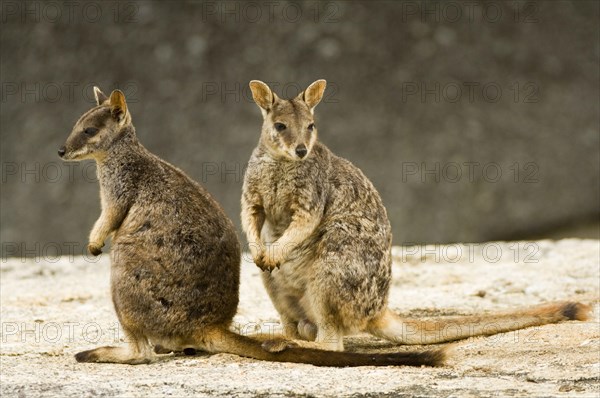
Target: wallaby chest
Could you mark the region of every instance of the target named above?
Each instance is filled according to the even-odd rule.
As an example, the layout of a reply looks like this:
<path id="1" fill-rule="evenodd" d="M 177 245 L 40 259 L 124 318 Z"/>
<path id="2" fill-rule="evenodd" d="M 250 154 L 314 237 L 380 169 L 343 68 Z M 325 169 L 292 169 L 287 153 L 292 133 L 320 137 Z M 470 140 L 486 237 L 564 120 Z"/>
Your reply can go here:
<path id="1" fill-rule="evenodd" d="M 299 191 L 299 185 L 305 185 L 305 181 L 302 181 L 303 177 L 303 172 L 293 165 L 289 165 L 285 163 L 266 161 L 262 161 L 257 168 L 251 182 L 254 189 L 260 197 L 265 216 L 265 220 L 276 230 L 285 230 L 290 223 L 293 212 L 293 208 L 299 204 L 303 199 L 304 193 Z"/>

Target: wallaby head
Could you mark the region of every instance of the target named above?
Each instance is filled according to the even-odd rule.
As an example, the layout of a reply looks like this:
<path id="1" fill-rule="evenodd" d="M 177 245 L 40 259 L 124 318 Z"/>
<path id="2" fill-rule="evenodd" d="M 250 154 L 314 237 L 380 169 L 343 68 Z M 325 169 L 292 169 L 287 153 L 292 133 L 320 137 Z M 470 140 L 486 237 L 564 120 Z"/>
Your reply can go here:
<path id="1" fill-rule="evenodd" d="M 118 137 L 126 130 L 133 130 L 126 128 L 131 126 L 131 117 L 129 113 L 123 92 L 115 89 L 108 98 L 98 87 L 93 87 L 97 105 L 82 115 L 75 125 L 65 144 L 58 151 L 59 156 L 65 160 L 101 159 L 114 141 Z"/>
<path id="2" fill-rule="evenodd" d="M 261 136 L 261 143 L 274 157 L 292 160 L 301 160 L 308 157 L 317 138 L 317 131 L 314 120 L 314 109 L 321 100 L 326 86 L 326 80 L 317 80 L 295 98 L 289 100 L 281 99 L 262 81 L 252 80 L 250 86 L 254 100 L 261 110 L 264 119 Z"/>

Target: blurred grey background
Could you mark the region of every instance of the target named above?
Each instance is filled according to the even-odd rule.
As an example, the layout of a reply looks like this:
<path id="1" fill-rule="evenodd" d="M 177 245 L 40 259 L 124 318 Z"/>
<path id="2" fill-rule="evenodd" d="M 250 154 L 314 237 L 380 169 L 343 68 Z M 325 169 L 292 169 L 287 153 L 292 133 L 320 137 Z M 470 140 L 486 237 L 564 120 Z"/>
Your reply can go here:
<path id="1" fill-rule="evenodd" d="M 186 2 L 178 1 L 36 2 L 2 1 L 1 10 L 1 231 L 3 256 L 34 256 L 83 251 L 89 231 L 100 212 L 99 191 L 92 163 L 62 164 L 56 153 L 80 115 L 93 105 L 92 85 L 98 84 L 106 93 L 117 87 L 125 91 L 140 140 L 153 152 L 189 173 L 208 188 L 239 227 L 239 203 L 244 167 L 258 139 L 262 119 L 246 85 L 252 78 L 269 82 L 280 96 L 291 97 L 319 77 L 330 82 L 324 100 L 315 110 L 320 137 L 336 154 L 348 158 L 364 171 L 381 193 L 393 225 L 395 244 L 466 242 L 564 236 L 598 237 L 600 192 L 599 73 L 599 3 L 595 1 L 512 1 L 466 2 L 409 1 L 297 2 Z"/>

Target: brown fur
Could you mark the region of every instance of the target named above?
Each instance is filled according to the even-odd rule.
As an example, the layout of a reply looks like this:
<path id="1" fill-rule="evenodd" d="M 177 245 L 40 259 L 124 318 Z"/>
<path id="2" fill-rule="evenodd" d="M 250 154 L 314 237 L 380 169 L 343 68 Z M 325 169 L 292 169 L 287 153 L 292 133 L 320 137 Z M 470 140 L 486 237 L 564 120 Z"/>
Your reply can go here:
<path id="1" fill-rule="evenodd" d="M 433 322 L 401 318 L 386 308 L 391 278 L 391 256 L 392 234 L 386 210 L 378 193 L 366 176 L 350 162 L 335 155 L 318 141 L 313 112 L 325 89 L 325 80 L 318 80 L 293 100 L 281 100 L 264 82 L 252 81 L 250 87 L 263 116 L 263 125 L 259 142 L 250 159 L 243 186 L 241 219 L 255 263 L 262 269 L 270 271 L 263 274 L 264 283 L 289 337 L 316 341 L 320 346 L 335 350 L 343 350 L 343 336 L 364 331 L 403 344 L 437 343 L 573 319 L 585 320 L 590 307 L 579 303 L 561 303 L 507 313 L 445 319 Z M 299 157 L 297 148 L 306 148 L 307 154 Z"/>
<path id="2" fill-rule="evenodd" d="M 97 106 L 88 111 L 78 120 L 59 155 L 66 160 L 94 159 L 98 166 L 102 211 L 90 235 L 89 251 L 96 255 L 100 253 L 106 239 L 112 236 L 111 265 L 111 291 L 115 310 L 129 342 L 125 347 L 102 347 L 78 353 L 75 358 L 81 362 L 107 362 L 131 364 L 151 363 L 161 357 L 157 353 L 176 351 L 192 353 L 196 350 L 231 353 L 264 360 L 308 363 L 323 366 L 401 365 L 433 365 L 441 363 L 445 353 L 441 350 L 383 355 L 332 353 L 280 343 L 279 352 L 270 352 L 263 349 L 260 341 L 238 335 L 228 330 L 237 309 L 240 271 L 240 246 L 232 223 L 209 193 L 180 170 L 147 151 L 138 141 L 123 93 L 116 90 L 108 97 L 95 87 Z"/>

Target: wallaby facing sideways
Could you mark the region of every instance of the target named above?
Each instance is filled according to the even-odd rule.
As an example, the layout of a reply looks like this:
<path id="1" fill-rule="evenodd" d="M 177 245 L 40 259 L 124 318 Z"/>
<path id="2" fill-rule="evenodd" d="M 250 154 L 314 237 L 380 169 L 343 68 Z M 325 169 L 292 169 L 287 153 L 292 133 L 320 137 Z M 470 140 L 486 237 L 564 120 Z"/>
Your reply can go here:
<path id="1" fill-rule="evenodd" d="M 94 255 L 100 254 L 106 238 L 112 234 L 111 267 L 111 291 L 115 310 L 129 341 L 127 347 L 102 347 L 78 353 L 75 358 L 81 362 L 107 362 L 133 364 L 149 363 L 158 359 L 157 351 L 162 353 L 190 349 L 229 353 L 270 361 L 307 363 L 325 366 L 400 365 L 437 365 L 443 360 L 444 354 L 442 350 L 382 355 L 335 353 L 298 347 L 282 339 L 269 342 L 270 352 L 262 348 L 261 342 L 229 331 L 229 327 L 237 310 L 240 268 L 240 246 L 233 225 L 216 201 L 198 184 L 180 170 L 147 151 L 138 141 L 123 93 L 115 89 L 108 99 L 98 88 L 94 88 L 97 105 L 80 117 L 59 154 L 64 160 L 96 159 L 100 184 L 102 212 L 90 235 L 89 250 Z"/>
<path id="2" fill-rule="evenodd" d="M 315 106 L 321 101 L 326 85 L 325 80 L 318 80 L 292 100 L 282 100 L 262 81 L 251 81 L 250 86 L 254 100 L 261 110 L 264 119 L 259 144 L 252 153 L 244 179 L 241 219 L 255 263 L 264 270 L 263 281 L 284 326 L 287 336 L 317 342 L 319 346 L 334 350 L 343 350 L 343 335 L 364 332 L 402 344 L 425 344 L 451 341 L 479 335 L 485 335 L 566 320 L 585 320 L 591 307 L 577 302 L 556 303 L 499 314 L 447 318 L 432 322 L 401 318 L 386 308 L 391 276 L 391 229 L 385 208 L 375 188 L 359 169 L 348 161 L 336 156 L 326 147 L 318 142 L 313 113 Z"/>

